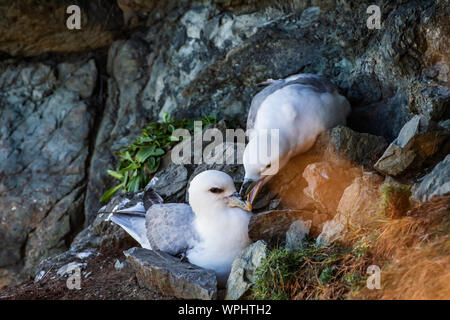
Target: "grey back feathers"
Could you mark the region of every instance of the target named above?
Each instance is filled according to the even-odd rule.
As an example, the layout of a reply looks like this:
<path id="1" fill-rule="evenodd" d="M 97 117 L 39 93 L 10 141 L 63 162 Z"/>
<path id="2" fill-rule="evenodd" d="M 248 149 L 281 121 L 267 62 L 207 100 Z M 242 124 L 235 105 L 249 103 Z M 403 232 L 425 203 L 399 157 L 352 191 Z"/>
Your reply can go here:
<path id="1" fill-rule="evenodd" d="M 273 81 L 269 86 L 265 88 L 257 94 L 256 94 L 252 100 L 247 120 L 247 129 L 253 129 L 254 127 L 257 113 L 260 107 L 266 98 L 278 90 L 290 85 L 301 85 L 303 86 L 298 88 L 306 88 L 315 91 L 318 93 L 332 93 L 337 91 L 337 87 L 326 78 L 322 76 L 313 74 L 299 74 L 283 79 Z"/>
<path id="2" fill-rule="evenodd" d="M 146 221 L 147 237 L 153 250 L 160 250 L 170 254 L 175 255 L 184 252 L 192 246 L 197 237 L 192 223 L 193 223 L 195 215 L 190 206 L 183 203 L 170 203 L 166 204 L 155 204 L 148 209 L 146 216 Z"/>
<path id="3" fill-rule="evenodd" d="M 144 191 L 143 201 L 132 207 L 113 212 L 109 219 L 123 228 L 128 233 L 144 248 L 155 250 L 160 250 L 170 254 L 175 255 L 185 252 L 193 245 L 194 241 L 198 238 L 193 225 L 194 213 L 189 205 L 180 203 L 174 203 L 164 204 L 161 196 L 151 189 Z"/>

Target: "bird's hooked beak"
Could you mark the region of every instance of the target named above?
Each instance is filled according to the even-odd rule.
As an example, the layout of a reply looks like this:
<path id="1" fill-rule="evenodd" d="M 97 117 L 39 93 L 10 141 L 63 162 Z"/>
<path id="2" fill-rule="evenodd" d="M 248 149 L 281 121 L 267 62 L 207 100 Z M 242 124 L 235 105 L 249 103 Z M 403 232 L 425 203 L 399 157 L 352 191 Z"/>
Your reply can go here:
<path id="1" fill-rule="evenodd" d="M 246 196 L 248 209 L 250 212 L 252 209 L 252 204 L 254 201 L 260 189 L 264 183 L 264 178 L 262 178 L 258 180 L 245 179 L 241 187 L 240 194 L 245 198 Z"/>
<path id="2" fill-rule="evenodd" d="M 228 197 L 228 203 L 229 207 L 233 208 L 234 207 L 238 207 L 248 211 L 251 211 L 251 205 L 249 210 L 248 204 L 243 198 L 240 193 L 236 192 L 235 192 L 229 196 Z"/>

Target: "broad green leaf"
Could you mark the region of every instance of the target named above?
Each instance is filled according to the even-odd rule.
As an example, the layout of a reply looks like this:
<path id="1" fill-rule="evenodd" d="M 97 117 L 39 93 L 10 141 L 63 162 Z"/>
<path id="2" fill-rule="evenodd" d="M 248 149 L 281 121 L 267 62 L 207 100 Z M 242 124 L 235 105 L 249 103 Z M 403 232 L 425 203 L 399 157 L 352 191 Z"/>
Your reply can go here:
<path id="1" fill-rule="evenodd" d="M 118 170 L 122 173 L 134 170 L 139 168 L 141 164 L 133 163 L 128 166 L 124 168 Z"/>
<path id="2" fill-rule="evenodd" d="M 149 146 L 151 147 L 147 147 L 140 149 L 136 155 L 136 160 L 140 163 L 146 162 L 145 161 L 146 159 L 154 154 L 156 148 L 154 147 L 156 146 Z"/>
<path id="3" fill-rule="evenodd" d="M 102 196 L 100 201 L 103 202 L 107 201 L 124 185 L 120 184 L 106 191 Z"/>
<path id="4" fill-rule="evenodd" d="M 114 178 L 119 180 L 122 181 L 124 177 L 122 176 L 124 175 L 116 171 L 111 170 L 107 170 L 107 172 L 110 176 L 114 177 Z"/>

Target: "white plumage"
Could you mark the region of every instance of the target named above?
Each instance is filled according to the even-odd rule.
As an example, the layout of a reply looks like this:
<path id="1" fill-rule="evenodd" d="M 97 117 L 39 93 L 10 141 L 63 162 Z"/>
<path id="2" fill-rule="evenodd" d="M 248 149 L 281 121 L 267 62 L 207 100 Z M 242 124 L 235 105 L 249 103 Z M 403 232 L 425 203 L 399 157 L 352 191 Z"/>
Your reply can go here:
<path id="1" fill-rule="evenodd" d="M 317 137 L 321 132 L 339 125 L 345 125 L 347 117 L 350 111 L 350 105 L 346 98 L 340 95 L 332 83 L 322 76 L 310 74 L 299 74 L 285 79 L 269 81 L 270 85 L 256 95 L 252 101 L 247 122 L 247 127 L 249 134 L 249 141 L 244 152 L 243 161 L 245 172 L 245 178 L 242 191 L 249 195 L 250 202 L 252 202 L 261 186 L 266 182 L 294 156 L 307 151 L 314 143 Z M 270 129 L 279 129 L 279 154 L 271 155 L 265 159 L 255 156 L 264 147 L 261 142 L 270 139 Z"/>
<path id="2" fill-rule="evenodd" d="M 118 211 L 112 214 L 110 220 L 120 225 L 140 243 L 142 247 L 154 250 L 161 250 L 174 255 L 185 252 L 189 262 L 204 268 L 214 270 L 216 273 L 219 285 L 223 286 L 226 282 L 233 262 L 239 252 L 249 244 L 248 229 L 250 214 L 246 211 L 240 208 L 245 206 L 235 188 L 232 178 L 225 173 L 214 170 L 207 170 L 194 177 L 188 190 L 190 206 L 183 204 L 154 204 L 145 212 L 143 206 L 135 206 L 138 212 L 131 216 L 131 209 Z"/>

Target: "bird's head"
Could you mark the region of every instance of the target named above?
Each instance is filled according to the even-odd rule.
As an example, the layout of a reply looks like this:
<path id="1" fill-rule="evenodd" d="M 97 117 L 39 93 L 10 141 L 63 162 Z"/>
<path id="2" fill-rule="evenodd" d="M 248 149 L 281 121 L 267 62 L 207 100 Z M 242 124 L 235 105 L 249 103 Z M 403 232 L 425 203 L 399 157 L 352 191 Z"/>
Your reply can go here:
<path id="1" fill-rule="evenodd" d="M 288 161 L 290 156 L 289 151 L 289 146 L 282 139 L 278 139 L 276 148 L 271 148 L 274 142 L 270 138 L 264 142 L 267 137 L 260 137 L 256 136 L 251 137 L 244 151 L 243 158 L 243 163 L 245 171 L 245 176 L 240 191 L 241 196 L 248 201 L 248 208 L 251 212 L 252 204 L 256 197 L 262 186 L 270 180 Z"/>
<path id="2" fill-rule="evenodd" d="M 229 175 L 223 172 L 215 170 L 207 170 L 195 176 L 192 180 L 188 189 L 189 203 L 195 213 L 200 214 L 204 212 L 213 212 L 228 207 L 238 207 L 246 210 L 247 204 L 236 190 L 233 180 Z"/>

